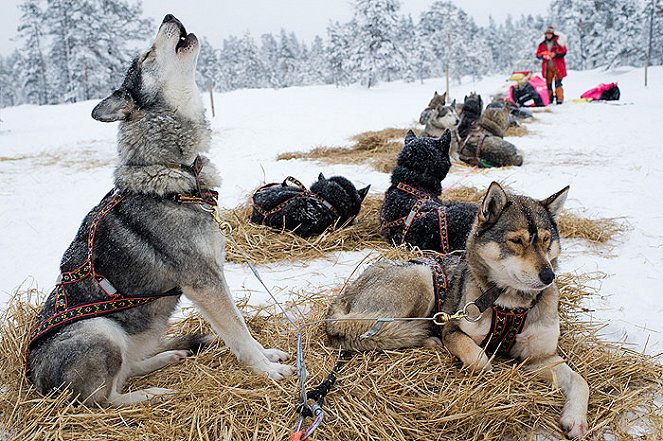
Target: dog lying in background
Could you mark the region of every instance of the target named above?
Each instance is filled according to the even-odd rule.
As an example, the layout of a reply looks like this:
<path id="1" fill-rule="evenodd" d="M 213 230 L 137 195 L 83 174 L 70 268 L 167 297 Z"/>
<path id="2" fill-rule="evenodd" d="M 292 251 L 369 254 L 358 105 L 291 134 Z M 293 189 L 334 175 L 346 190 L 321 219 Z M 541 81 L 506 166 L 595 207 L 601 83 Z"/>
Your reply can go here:
<path id="1" fill-rule="evenodd" d="M 293 373 L 293 367 L 279 363 L 288 359 L 288 354 L 276 349 L 267 349 L 254 339 L 233 300 L 223 270 L 225 239 L 211 213 L 217 205 L 215 188 L 221 181 L 215 168 L 201 153 L 209 149 L 211 134 L 195 79 L 195 68 L 200 46 L 195 34 L 187 34 L 181 22 L 171 15 L 166 15 L 151 47 L 132 62 L 121 87 L 97 105 L 91 113 L 94 119 L 104 122 L 120 121 L 118 129 L 119 162 L 115 170 L 115 188 L 88 214 L 62 260 L 60 278 L 43 306 L 31 337 L 27 359 L 28 376 L 39 392 L 46 394 L 60 388 L 70 389 L 74 398 L 89 404 L 125 405 L 171 395 L 175 391 L 154 387 L 122 393 L 127 378 L 144 375 L 183 360 L 195 349 L 210 341 L 210 337 L 192 336 L 166 339 L 163 335 L 182 294 L 189 298 L 236 357 L 254 372 L 279 380 Z"/>
<path id="2" fill-rule="evenodd" d="M 281 183 L 269 184 L 262 187 L 255 192 L 252 198 L 253 202 L 253 209 L 249 220 L 254 223 L 268 226 L 275 229 L 291 231 L 300 236 L 307 237 L 321 234 L 331 227 L 341 228 L 352 223 L 360 211 L 362 202 L 368 193 L 370 185 L 359 190 L 347 179 L 341 176 L 334 176 L 327 179 L 321 172 L 317 181 L 312 184 L 310 190 L 294 178 L 288 177 Z"/>
<path id="3" fill-rule="evenodd" d="M 557 383 L 567 399 L 559 421 L 567 436 L 575 438 L 584 436 L 588 432 L 587 411 L 589 390 L 586 381 L 569 367 L 557 353 L 560 328 L 558 309 L 560 294 L 554 282 L 557 258 L 560 254 L 560 240 L 556 222 L 568 194 L 569 186 L 542 201 L 505 193 L 498 183 L 493 182 L 486 193 L 474 220 L 463 258 L 454 255 L 436 256 L 410 261 L 382 261 L 370 267 L 333 300 L 327 312 L 326 332 L 330 346 L 347 350 L 384 350 L 442 344 L 470 370 L 491 370 L 490 354 L 499 353 L 525 362 L 524 367 L 550 382 Z M 386 321 L 379 328 L 376 322 L 358 319 L 389 317 L 432 317 L 439 312 L 453 314 L 471 303 L 468 312 L 477 320 L 453 319 L 441 329 L 429 321 Z"/>
<path id="4" fill-rule="evenodd" d="M 458 158 L 471 166 L 486 167 L 520 166 L 523 162 L 523 158 L 514 145 L 503 139 L 506 130 L 510 124 L 510 110 L 506 108 L 501 108 L 490 107 L 482 111 L 482 101 L 480 95 L 471 95 L 465 98 L 462 114 L 461 122 L 459 126 L 460 145 L 458 151 Z"/>
<path id="5" fill-rule="evenodd" d="M 405 243 L 413 247 L 445 253 L 453 250 L 464 249 L 470 227 L 478 208 L 476 204 L 457 202 L 443 203 L 439 198 L 442 191 L 441 182 L 446 176 L 451 166 L 449 151 L 451 140 L 451 133 L 447 130 L 441 138 L 418 137 L 410 130 L 405 137 L 404 146 L 397 159 L 397 165 L 391 174 L 391 185 L 386 192 L 381 212 L 381 226 L 384 237 L 396 246 Z"/>

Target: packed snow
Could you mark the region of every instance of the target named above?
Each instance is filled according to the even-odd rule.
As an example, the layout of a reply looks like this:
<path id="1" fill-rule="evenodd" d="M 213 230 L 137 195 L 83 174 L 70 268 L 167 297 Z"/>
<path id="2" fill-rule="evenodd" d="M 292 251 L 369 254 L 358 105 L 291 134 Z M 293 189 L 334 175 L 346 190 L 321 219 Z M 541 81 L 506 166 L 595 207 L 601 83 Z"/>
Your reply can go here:
<path id="1" fill-rule="evenodd" d="M 654 354 L 663 353 L 663 306 L 656 294 L 663 281 L 660 271 L 663 267 L 663 206 L 661 196 L 663 170 L 657 128 L 663 110 L 663 75 L 662 66 L 649 69 L 649 87 L 643 85 L 643 70 L 627 68 L 573 72 L 564 80 L 567 103 L 536 114 L 536 121 L 528 125 L 529 135 L 509 139 L 526 155 L 523 167 L 468 172 L 466 167 L 454 167 L 442 186 L 469 185 L 484 189 L 493 179 L 509 185 L 514 191 L 542 199 L 568 185 L 572 186 L 566 207 L 579 215 L 591 218 L 615 218 L 627 228 L 607 245 L 595 245 L 582 240 L 564 240 L 560 272 L 606 274 L 597 284 L 599 295 L 585 302 L 593 321 L 605 324 L 606 340 L 624 341 L 636 350 Z M 4 309 L 13 293 L 35 287 L 47 294 L 52 288 L 59 271 L 59 261 L 86 213 L 113 187 L 112 172 L 116 158 L 115 145 L 116 125 L 96 122 L 89 115 L 96 101 L 72 104 L 7 108 L 0 110 L 0 224 L 3 233 L 0 237 L 0 305 Z M 376 88 L 320 86 L 244 90 L 215 94 L 217 114 L 212 120 L 213 140 L 210 156 L 225 179 L 220 189 L 220 205 L 230 209 L 245 201 L 253 189 L 266 182 L 277 182 L 291 174 L 309 186 L 321 171 L 327 176 L 341 174 L 352 180 L 358 188 L 371 184 L 371 193 L 383 193 L 389 185 L 389 176 L 364 165 L 333 165 L 299 160 L 275 161 L 279 152 L 307 150 L 322 145 L 348 145 L 351 136 L 364 131 L 413 125 L 435 90 L 442 91 L 445 83 L 440 78 L 418 83 L 381 83 Z M 338 253 L 314 262 L 283 262 L 257 267 L 266 283 L 282 302 L 294 293 L 335 286 L 345 281 L 370 250 L 364 252 Z M 245 264 L 227 264 L 227 279 L 236 298 L 250 297 L 250 304 L 273 304 Z M 471 91 L 480 92 L 485 99 L 509 86 L 503 75 L 451 85 L 450 95 L 458 100 Z M 610 103 L 572 102 L 583 92 L 603 82 L 618 82 L 622 93 L 621 101 Z"/>

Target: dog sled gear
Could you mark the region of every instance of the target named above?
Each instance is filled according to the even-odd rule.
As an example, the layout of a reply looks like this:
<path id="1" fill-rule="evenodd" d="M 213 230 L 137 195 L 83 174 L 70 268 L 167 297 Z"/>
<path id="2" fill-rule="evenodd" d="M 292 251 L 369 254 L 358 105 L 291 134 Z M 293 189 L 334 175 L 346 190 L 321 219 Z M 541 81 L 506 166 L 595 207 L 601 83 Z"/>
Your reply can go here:
<path id="1" fill-rule="evenodd" d="M 541 77 L 537 75 L 528 79 L 527 81 L 521 84 L 515 84 L 510 87 L 509 94 L 506 99 L 509 101 L 524 107 L 540 107 L 547 106 L 551 101 L 548 93 L 546 81 Z"/>
<path id="2" fill-rule="evenodd" d="M 292 176 L 287 176 L 282 183 L 273 183 L 267 184 L 259 188 L 252 197 L 254 213 L 258 213 L 260 217 L 260 225 L 268 225 L 268 220 L 273 216 L 277 215 L 296 199 L 304 197 L 310 197 L 319 201 L 336 219 L 340 218 L 339 212 L 335 209 L 333 205 L 322 197 L 306 188 L 301 182 Z M 261 193 L 266 191 L 275 188 L 286 188 L 292 191 L 292 195 L 271 209 L 263 208 L 259 202 L 261 198 Z M 290 182 L 295 185 L 289 185 Z"/>
<path id="3" fill-rule="evenodd" d="M 463 254 L 446 254 L 437 256 L 426 256 L 409 260 L 416 264 L 422 264 L 428 266 L 431 270 L 433 282 L 435 301 L 435 305 L 432 316 L 435 317 L 440 313 L 444 314 L 443 309 L 443 305 L 447 298 L 450 289 L 449 282 L 445 273 L 445 265 L 456 264 L 463 258 Z M 433 332 L 436 336 L 441 338 L 441 324 L 433 320 Z"/>
<path id="4" fill-rule="evenodd" d="M 181 296 L 181 290 L 177 287 L 164 292 L 150 295 L 139 295 L 120 293 L 110 280 L 96 270 L 94 260 L 94 248 L 97 229 L 107 215 L 121 203 L 130 193 L 113 188 L 102 200 L 102 207 L 93 216 L 87 230 L 87 259 L 80 265 L 72 270 L 62 272 L 57 279 L 56 286 L 47 299 L 39 317 L 39 321 L 33 329 L 28 348 L 29 349 L 43 338 L 65 325 L 83 319 L 102 316 L 143 305 L 166 296 Z M 199 175 L 202 165 L 202 158 L 198 156 L 191 167 L 186 166 L 195 177 L 198 190 L 191 193 L 166 195 L 165 198 L 173 200 L 181 204 L 195 204 L 217 206 L 217 192 L 212 190 L 201 191 Z M 81 290 L 70 288 L 76 284 L 86 284 L 87 286 Z"/>
<path id="5" fill-rule="evenodd" d="M 303 441 L 308 439 L 324 420 L 324 412 L 323 410 L 324 400 L 326 396 L 336 382 L 336 376 L 344 364 L 352 358 L 353 353 L 350 351 L 341 351 L 337 361 L 325 380 L 312 390 L 307 391 L 305 385 L 307 375 L 307 371 L 305 367 L 302 344 L 302 336 L 301 332 L 297 334 L 297 373 L 299 378 L 300 392 L 300 400 L 296 408 L 297 412 L 300 416 L 293 432 L 288 439 L 291 441 Z M 314 419 L 309 428 L 304 428 L 304 422 L 309 417 Z"/>
<path id="6" fill-rule="evenodd" d="M 114 312 L 139 306 L 146 304 L 165 296 L 180 295 L 181 291 L 177 288 L 155 295 L 140 296 L 126 295 L 119 292 L 106 277 L 96 271 L 94 263 L 94 245 L 97 228 L 109 212 L 122 202 L 128 193 L 114 189 L 103 198 L 106 202 L 100 210 L 95 214 L 88 228 L 87 241 L 87 259 L 78 267 L 72 270 L 61 273 L 56 283 L 56 287 L 49 296 L 40 315 L 40 320 L 33 329 L 29 345 L 29 349 L 37 342 L 63 325 L 87 318 L 103 316 Z M 85 283 L 89 285 L 85 290 L 86 298 L 81 298 L 78 290 L 73 291 L 68 289 L 72 284 Z M 89 301 L 89 294 L 94 294 L 94 301 Z"/>
<path id="7" fill-rule="evenodd" d="M 399 245 L 406 243 L 407 235 L 412 225 L 416 219 L 426 216 L 432 212 L 436 212 L 438 220 L 438 229 L 440 240 L 440 252 L 444 254 L 448 253 L 450 248 L 449 242 L 447 216 L 445 206 L 441 206 L 430 209 L 422 210 L 425 205 L 432 200 L 430 195 L 400 181 L 394 188 L 415 197 L 415 200 L 408 214 L 392 221 L 387 221 L 382 213 L 380 217 L 383 235 L 387 235 L 386 233 L 388 229 L 402 227 L 402 236 Z"/>
<path id="8" fill-rule="evenodd" d="M 487 168 L 491 168 L 494 166 L 480 157 L 481 153 L 481 149 L 485 140 L 488 135 L 482 127 L 477 124 L 472 129 L 459 148 L 458 155 L 460 160 L 474 167 Z"/>
<path id="9" fill-rule="evenodd" d="M 539 301 L 543 291 L 539 293 L 532 303 L 529 307 L 507 308 L 494 304 L 494 301 L 501 295 L 501 291 L 494 285 L 489 289 L 475 302 L 482 313 L 489 306 L 491 307 L 492 311 L 490 332 L 486 336 L 480 346 L 485 348 L 486 354 L 496 354 L 507 356 L 515 343 L 517 335 L 521 333 L 525 324 L 528 313 Z M 486 305 L 486 300 L 480 307 L 479 304 L 485 294 L 490 305 Z M 496 294 L 490 294 L 490 290 L 495 290 Z"/>
<path id="10" fill-rule="evenodd" d="M 596 87 L 589 90 L 583 93 L 580 97 L 581 99 L 592 100 L 620 100 L 620 90 L 617 83 L 614 83 L 600 84 Z"/>

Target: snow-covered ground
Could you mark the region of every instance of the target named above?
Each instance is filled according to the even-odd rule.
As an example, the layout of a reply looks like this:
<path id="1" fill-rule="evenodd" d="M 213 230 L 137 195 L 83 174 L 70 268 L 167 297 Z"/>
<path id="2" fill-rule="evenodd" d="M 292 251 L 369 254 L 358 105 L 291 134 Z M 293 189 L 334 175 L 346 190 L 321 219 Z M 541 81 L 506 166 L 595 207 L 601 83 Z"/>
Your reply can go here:
<path id="1" fill-rule="evenodd" d="M 663 304 L 656 294 L 663 281 L 663 197 L 663 157 L 658 130 L 663 114 L 663 68 L 657 66 L 649 70 L 649 88 L 644 88 L 642 69 L 572 72 L 565 81 L 567 103 L 538 114 L 527 136 L 511 140 L 527 155 L 523 167 L 485 171 L 464 176 L 467 169 L 453 169 L 444 184 L 448 186 L 463 178 L 462 184 L 484 188 L 494 179 L 505 183 L 518 192 L 542 199 L 568 184 L 572 185 L 567 207 L 586 217 L 620 218 L 629 229 L 607 245 L 593 245 L 581 240 L 565 240 L 560 270 L 574 273 L 603 272 L 608 276 L 600 282 L 600 296 L 588 303 L 595 321 L 608 323 L 604 331 L 612 341 L 624 339 L 636 349 L 652 353 L 663 353 Z M 54 106 L 24 106 L 0 110 L 0 308 L 4 309 L 10 296 L 19 288 L 35 287 L 47 292 L 53 287 L 61 256 L 88 210 L 112 187 L 116 125 L 93 121 L 89 114 L 96 101 Z M 345 175 L 359 187 L 371 184 L 371 192 L 382 193 L 388 187 L 389 177 L 366 166 L 330 165 L 296 160 L 276 162 L 278 152 L 310 149 L 319 145 L 347 145 L 349 137 L 362 131 L 411 126 L 436 89 L 443 90 L 443 80 L 427 80 L 424 84 L 384 83 L 370 90 L 356 86 L 337 88 L 330 86 L 235 91 L 214 96 L 218 115 L 211 121 L 214 130 L 211 156 L 225 179 L 220 191 L 221 206 L 231 208 L 244 201 L 252 189 L 264 182 L 275 182 L 291 174 L 309 186 L 319 172 Z M 316 262 L 290 262 L 258 267 L 265 281 L 282 300 L 293 292 L 335 285 L 345 280 L 366 253 L 341 253 Z M 268 303 L 268 298 L 245 265 L 227 265 L 228 282 L 238 298 L 250 295 L 252 304 Z M 618 81 L 623 95 L 619 105 L 571 102 L 582 92 L 603 82 Z M 451 96 L 460 100 L 471 91 L 477 91 L 485 97 L 508 86 L 502 75 L 451 86 Z"/>

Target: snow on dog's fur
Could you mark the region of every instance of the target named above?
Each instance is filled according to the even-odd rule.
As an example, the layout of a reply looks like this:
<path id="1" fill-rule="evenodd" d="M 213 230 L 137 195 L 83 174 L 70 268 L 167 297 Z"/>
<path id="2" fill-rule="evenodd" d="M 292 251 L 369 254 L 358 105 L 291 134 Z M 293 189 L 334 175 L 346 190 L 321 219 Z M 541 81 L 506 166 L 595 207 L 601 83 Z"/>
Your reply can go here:
<path id="1" fill-rule="evenodd" d="M 333 176 L 327 179 L 321 172 L 317 179 L 308 190 L 294 178 L 287 178 L 281 183 L 269 184 L 262 187 L 253 194 L 253 208 L 250 221 L 254 223 L 265 225 L 279 230 L 283 229 L 291 231 L 303 237 L 307 237 L 320 234 L 332 226 L 341 227 L 351 224 L 358 214 L 362 203 L 368 192 L 370 186 L 357 190 L 352 182 L 341 176 Z"/>
<path id="2" fill-rule="evenodd" d="M 447 130 L 441 138 L 418 137 L 410 130 L 404 139 L 404 146 L 397 159 L 397 165 L 391 175 L 391 185 L 386 192 L 381 214 L 383 233 L 388 240 L 397 245 L 406 243 L 414 247 L 445 252 L 464 248 L 472 221 L 477 211 L 477 204 L 457 202 L 444 203 L 439 198 L 442 191 L 442 181 L 446 176 L 451 166 L 449 155 L 451 133 Z"/>
<path id="3" fill-rule="evenodd" d="M 122 388 L 129 377 L 146 374 L 182 360 L 211 338 L 202 335 L 163 340 L 163 334 L 182 294 L 189 298 L 241 362 L 257 373 L 279 380 L 293 373 L 293 367 L 279 363 L 288 359 L 288 354 L 276 349 L 266 349 L 252 337 L 234 302 L 224 276 L 224 237 L 210 213 L 211 202 L 186 204 L 182 197 L 198 198 L 213 194 L 211 189 L 221 182 L 212 163 L 198 154 L 209 150 L 210 130 L 194 77 L 200 45 L 194 34 L 187 34 L 183 25 L 169 14 L 160 26 L 152 47 L 134 60 L 121 87 L 93 108 L 92 117 L 107 122 L 119 121 L 118 141 L 119 163 L 115 170 L 115 192 L 111 192 L 86 217 L 61 262 L 62 278 L 43 306 L 39 319 L 43 333 L 35 335 L 28 356 L 28 375 L 39 391 L 45 394 L 66 387 L 81 401 L 103 405 L 123 405 L 170 395 L 172 390 L 152 388 L 123 393 Z M 111 303 L 119 307 L 102 314 L 103 306 Z M 67 321 L 75 311 L 82 313 L 77 321 Z M 61 326 L 50 327 L 50 322 L 63 319 Z M 77 305 L 91 305 L 89 309 L 77 310 Z M 117 203 L 106 212 L 108 202 Z"/>

